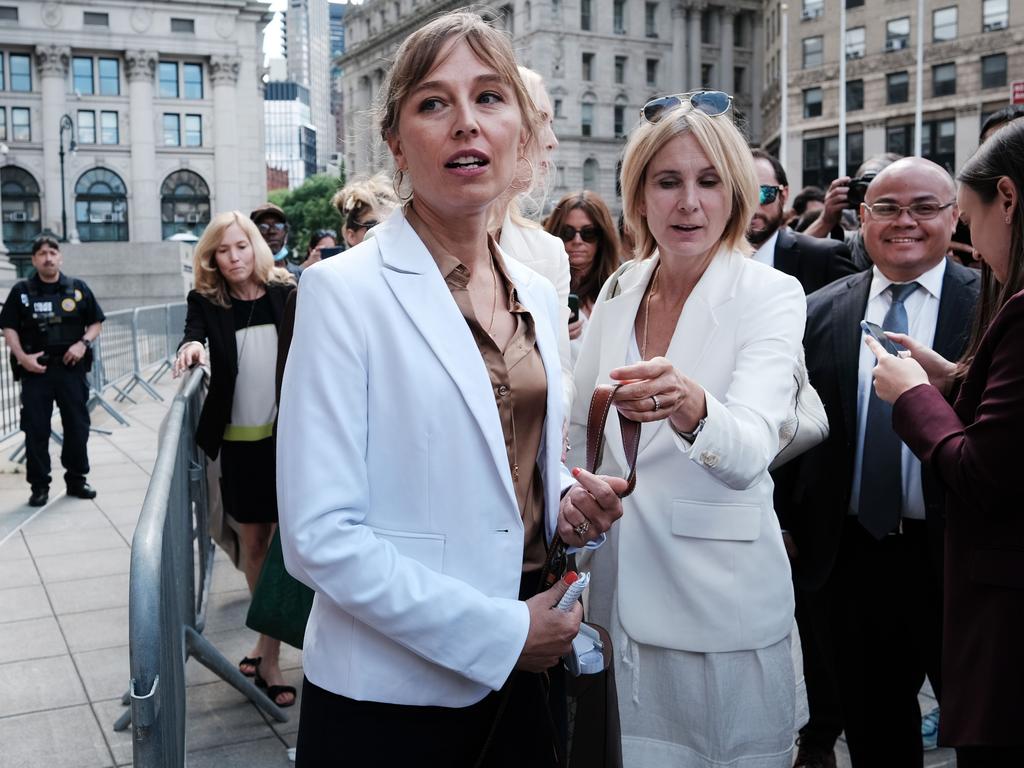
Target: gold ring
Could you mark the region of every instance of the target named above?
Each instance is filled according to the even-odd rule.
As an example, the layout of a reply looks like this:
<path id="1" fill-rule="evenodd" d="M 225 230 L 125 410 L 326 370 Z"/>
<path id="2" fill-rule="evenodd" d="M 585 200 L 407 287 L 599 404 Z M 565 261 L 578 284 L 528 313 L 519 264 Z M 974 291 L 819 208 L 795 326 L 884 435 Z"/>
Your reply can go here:
<path id="1" fill-rule="evenodd" d="M 589 529 L 590 525 L 590 521 L 586 519 L 584 521 L 577 525 L 573 528 L 574 532 L 582 539 Z"/>

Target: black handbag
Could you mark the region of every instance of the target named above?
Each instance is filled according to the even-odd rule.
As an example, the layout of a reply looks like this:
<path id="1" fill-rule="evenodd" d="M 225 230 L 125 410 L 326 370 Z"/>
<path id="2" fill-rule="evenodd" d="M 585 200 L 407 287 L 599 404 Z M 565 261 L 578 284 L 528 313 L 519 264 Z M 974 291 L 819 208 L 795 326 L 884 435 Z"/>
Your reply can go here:
<path id="1" fill-rule="evenodd" d="M 290 575 L 285 568 L 279 530 L 276 530 L 270 544 L 254 590 L 245 623 L 249 628 L 298 648 L 302 649 L 306 625 L 313 603 L 314 591 Z"/>

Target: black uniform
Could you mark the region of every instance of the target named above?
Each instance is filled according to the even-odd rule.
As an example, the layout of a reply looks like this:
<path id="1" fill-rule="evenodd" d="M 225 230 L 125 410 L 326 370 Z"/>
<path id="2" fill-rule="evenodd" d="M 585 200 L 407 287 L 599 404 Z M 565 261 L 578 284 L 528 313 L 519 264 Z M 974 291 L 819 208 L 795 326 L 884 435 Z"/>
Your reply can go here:
<path id="1" fill-rule="evenodd" d="M 45 283 L 36 275 L 13 286 L 0 313 L 0 327 L 17 330 L 23 350 L 28 354 L 45 351 L 40 361 L 47 366 L 44 374 L 29 373 L 20 367 L 12 356 L 11 363 L 15 378 L 20 379 L 22 388 L 21 428 L 25 433 L 27 479 L 34 491 L 48 488 L 51 480 L 49 447 L 50 427 L 54 400 L 59 407 L 63 428 L 62 464 L 65 469 L 65 480 L 69 488 L 82 486 L 89 469 L 87 448 L 90 420 L 87 405 L 89 391 L 86 376 L 92 365 L 92 350 L 88 348 L 84 358 L 73 366 L 64 366 L 62 359 L 68 348 L 83 338 L 86 328 L 94 323 L 103 321 L 105 316 L 85 282 L 60 274 L 57 282 Z"/>

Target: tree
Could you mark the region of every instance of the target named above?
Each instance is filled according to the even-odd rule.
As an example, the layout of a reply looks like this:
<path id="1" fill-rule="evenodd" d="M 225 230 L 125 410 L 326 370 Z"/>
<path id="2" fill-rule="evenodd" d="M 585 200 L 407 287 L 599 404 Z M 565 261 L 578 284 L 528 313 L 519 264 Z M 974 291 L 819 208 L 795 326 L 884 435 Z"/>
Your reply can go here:
<path id="1" fill-rule="evenodd" d="M 338 231 L 341 225 L 340 215 L 331 203 L 331 199 L 335 193 L 343 184 L 343 179 L 332 175 L 319 174 L 307 178 L 300 186 L 293 190 L 276 190 L 269 193 L 269 201 L 283 208 L 289 224 L 289 249 L 300 262 L 305 256 L 305 252 L 311 233 L 317 229 L 327 228 Z"/>

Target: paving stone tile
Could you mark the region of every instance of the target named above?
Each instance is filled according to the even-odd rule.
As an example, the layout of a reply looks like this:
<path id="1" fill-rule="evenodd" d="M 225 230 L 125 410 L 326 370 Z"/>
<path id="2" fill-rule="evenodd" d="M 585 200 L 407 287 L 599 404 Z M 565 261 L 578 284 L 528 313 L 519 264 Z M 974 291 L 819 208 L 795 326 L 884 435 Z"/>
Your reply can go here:
<path id="1" fill-rule="evenodd" d="M 0 626 L 7 622 L 15 622 L 27 619 L 38 618 L 52 615 L 52 611 L 44 588 L 40 585 L 0 589 Z"/>
<path id="2" fill-rule="evenodd" d="M 64 633 L 69 649 L 74 653 L 120 646 L 128 642 L 128 606 L 58 616 L 58 620 Z"/>
<path id="3" fill-rule="evenodd" d="M 214 563 L 213 572 L 210 589 L 211 594 L 225 592 L 238 591 L 247 589 L 247 584 L 244 572 L 239 570 L 225 557 L 218 556 Z"/>
<path id="4" fill-rule="evenodd" d="M 101 550 L 79 553 L 72 557 L 61 555 L 38 557 L 35 561 L 43 580 L 47 584 L 54 582 L 108 575 L 128 573 L 130 569 L 130 549 L 121 542 L 121 546 L 113 549 Z"/>
<path id="5" fill-rule="evenodd" d="M 72 654 L 73 658 L 85 688 L 89 700 L 93 702 L 106 699 L 119 698 L 129 689 L 131 677 L 128 645 Z"/>
<path id="6" fill-rule="evenodd" d="M 86 703 L 86 697 L 78 676 L 69 656 L 59 656 L 46 658 L 12 662 L 0 666 L 0 718 L 13 715 Z M 0 738 L 0 745 L 5 742 Z"/>
<path id="7" fill-rule="evenodd" d="M 47 616 L 45 617 L 4 624 L 0 630 L 0 664 L 16 661 L 21 661 L 67 654 L 68 650 L 55 617 Z"/>
<path id="8" fill-rule="evenodd" d="M 112 549 L 126 545 L 123 538 L 109 523 L 106 527 L 83 530 L 52 533 L 36 533 L 29 530 L 24 530 L 24 536 L 30 550 L 35 558 L 56 555 L 68 555 L 91 551 Z"/>
<path id="9" fill-rule="evenodd" d="M 117 766 L 131 766 L 133 761 L 133 754 L 132 729 L 130 725 L 125 731 L 113 731 L 113 725 L 129 707 L 121 703 L 120 694 L 116 698 L 92 702 L 92 708 L 99 723 L 102 735 L 106 742 L 107 746 L 112 753 Z"/>
<path id="10" fill-rule="evenodd" d="M 69 505 L 53 505 L 26 525 L 24 529 L 27 534 L 49 534 L 73 531 L 78 532 L 91 529 L 108 527 L 111 523 L 95 505 L 87 509 Z"/>
<path id="11" fill-rule="evenodd" d="M 27 586 L 41 583 L 34 563 L 30 560 L 0 560 L 0 589 Z"/>
<path id="12" fill-rule="evenodd" d="M 215 633 L 236 627 L 244 627 L 246 617 L 251 599 L 248 589 L 242 589 L 237 591 L 216 593 L 209 596 L 209 604 L 207 610 L 207 622 L 204 632 Z"/>
<path id="13" fill-rule="evenodd" d="M 3 768 L 105 768 L 114 764 L 98 724 L 89 706 L 76 706 L 0 719 L 0 741 Z"/>
<path id="14" fill-rule="evenodd" d="M 225 682 L 217 682 L 206 685 L 193 686 L 187 689 L 187 702 L 188 722 L 186 730 L 186 740 L 191 752 L 230 744 L 241 744 L 273 734 L 255 706 L 241 693 Z"/>
<path id="15" fill-rule="evenodd" d="M 19 532 L 8 538 L 0 546 L 0 562 L 4 562 L 29 559 L 31 557 L 20 532 Z"/>
<path id="16" fill-rule="evenodd" d="M 47 584 L 47 589 L 55 614 L 62 615 L 124 606 L 128 603 L 129 585 L 129 574 L 121 574 Z"/>
<path id="17" fill-rule="evenodd" d="M 289 762 L 287 755 L 287 746 L 278 739 L 273 737 L 249 741 L 245 743 L 217 747 L 210 749 L 190 750 L 188 754 L 188 768 L 252 768 L 256 766 L 263 768 L 288 768 L 294 764 Z"/>

